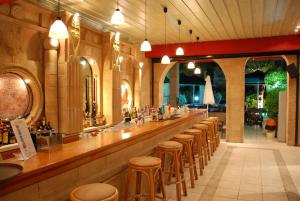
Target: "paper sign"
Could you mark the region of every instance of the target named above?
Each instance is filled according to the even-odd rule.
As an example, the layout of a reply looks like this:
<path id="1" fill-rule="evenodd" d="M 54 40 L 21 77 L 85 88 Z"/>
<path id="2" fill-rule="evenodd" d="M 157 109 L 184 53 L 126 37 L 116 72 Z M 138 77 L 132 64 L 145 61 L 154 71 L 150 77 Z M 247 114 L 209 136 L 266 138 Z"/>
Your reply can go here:
<path id="1" fill-rule="evenodd" d="M 26 160 L 35 155 L 36 155 L 36 151 L 29 132 L 28 128 L 24 119 L 18 119 L 10 122 L 14 132 L 16 138 L 22 155 L 23 159 Z"/>

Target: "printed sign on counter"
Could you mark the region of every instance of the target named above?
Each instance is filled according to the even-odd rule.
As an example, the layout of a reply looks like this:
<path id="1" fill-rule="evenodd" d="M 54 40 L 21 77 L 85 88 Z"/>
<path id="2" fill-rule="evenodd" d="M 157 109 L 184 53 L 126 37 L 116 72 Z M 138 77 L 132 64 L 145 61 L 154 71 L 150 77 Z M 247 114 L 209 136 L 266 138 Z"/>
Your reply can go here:
<path id="1" fill-rule="evenodd" d="M 26 160 L 35 155 L 36 155 L 36 151 L 29 132 L 28 128 L 24 119 L 17 119 L 10 122 L 14 132 L 16 138 L 22 155 L 23 159 Z"/>

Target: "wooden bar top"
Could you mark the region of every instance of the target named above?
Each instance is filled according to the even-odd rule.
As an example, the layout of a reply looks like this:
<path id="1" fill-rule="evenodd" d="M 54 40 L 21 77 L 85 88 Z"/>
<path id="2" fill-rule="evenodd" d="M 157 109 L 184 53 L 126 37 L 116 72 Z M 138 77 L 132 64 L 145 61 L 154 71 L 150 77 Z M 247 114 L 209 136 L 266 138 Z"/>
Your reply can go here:
<path id="1" fill-rule="evenodd" d="M 200 108 L 200 110 L 191 110 L 184 114 L 179 115 L 178 118 L 157 122 L 152 121 L 144 123 L 143 125 L 139 125 L 116 131 L 104 132 L 95 136 L 81 139 L 81 140 L 62 145 L 61 149 L 52 151 L 38 152 L 37 155 L 25 161 L 13 159 L 5 160 L 2 162 L 10 162 L 19 164 L 23 166 L 23 172 L 18 176 L 0 185 L 1 190 L 0 192 L 0 196 L 6 193 L 11 192 L 29 185 L 43 180 L 80 166 L 96 159 L 113 153 L 119 151 L 128 146 L 136 143 L 158 134 L 178 124 L 184 123 L 195 117 L 202 115 L 207 111 Z"/>

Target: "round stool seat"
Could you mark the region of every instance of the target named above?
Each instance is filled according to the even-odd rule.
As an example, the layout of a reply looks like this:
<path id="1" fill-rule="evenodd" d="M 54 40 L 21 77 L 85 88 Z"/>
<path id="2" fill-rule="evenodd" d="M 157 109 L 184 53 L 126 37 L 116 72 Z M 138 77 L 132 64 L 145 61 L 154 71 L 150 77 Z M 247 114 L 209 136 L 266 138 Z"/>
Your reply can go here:
<path id="1" fill-rule="evenodd" d="M 191 127 L 198 129 L 207 129 L 210 127 L 208 125 L 202 124 L 195 124 Z"/>
<path id="2" fill-rule="evenodd" d="M 213 120 L 205 120 L 200 122 L 202 124 L 214 125 L 214 124 Z"/>
<path id="3" fill-rule="evenodd" d="M 171 149 L 182 149 L 182 147 L 183 147 L 181 143 L 174 141 L 166 141 L 162 142 L 158 144 L 158 148 Z"/>
<path id="4" fill-rule="evenodd" d="M 71 193 L 71 201 L 92 201 L 111 200 L 117 200 L 118 196 L 118 190 L 113 186 L 108 184 L 100 183 L 95 183 L 91 184 L 88 184 L 80 186 L 74 189 Z"/>
<path id="5" fill-rule="evenodd" d="M 142 156 L 140 157 L 136 157 L 132 158 L 129 160 L 129 164 L 130 166 L 143 167 L 151 167 L 160 166 L 161 164 L 161 159 L 156 157 L 146 156 Z"/>
<path id="6" fill-rule="evenodd" d="M 218 120 L 220 118 L 216 117 L 208 117 L 208 119 Z"/>
<path id="7" fill-rule="evenodd" d="M 199 129 L 195 129 L 191 128 L 193 129 L 188 129 L 184 130 L 184 133 L 197 134 L 201 134 L 201 131 Z"/>
<path id="8" fill-rule="evenodd" d="M 174 135 L 174 138 L 179 140 L 188 141 L 193 140 L 194 136 L 185 134 L 178 134 Z"/>

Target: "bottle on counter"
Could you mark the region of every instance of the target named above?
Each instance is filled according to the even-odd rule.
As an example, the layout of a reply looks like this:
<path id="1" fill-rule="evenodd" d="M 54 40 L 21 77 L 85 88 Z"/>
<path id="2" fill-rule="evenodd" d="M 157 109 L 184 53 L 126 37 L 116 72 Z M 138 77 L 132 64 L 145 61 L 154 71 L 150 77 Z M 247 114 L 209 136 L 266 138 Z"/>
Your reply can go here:
<path id="1" fill-rule="evenodd" d="M 0 147 L 2 144 L 2 140 L 3 132 L 3 128 L 1 124 L 0 127 Z"/>
<path id="2" fill-rule="evenodd" d="M 16 143 L 15 136 L 12 128 L 11 127 L 8 133 L 8 138 L 9 144 L 13 144 Z"/>
<path id="3" fill-rule="evenodd" d="M 8 138 L 9 133 L 8 135 L 8 129 L 5 127 L 3 130 L 2 139 L 2 143 L 3 145 L 7 145 L 9 142 L 9 138 L 8 140 L 9 136 Z"/>

